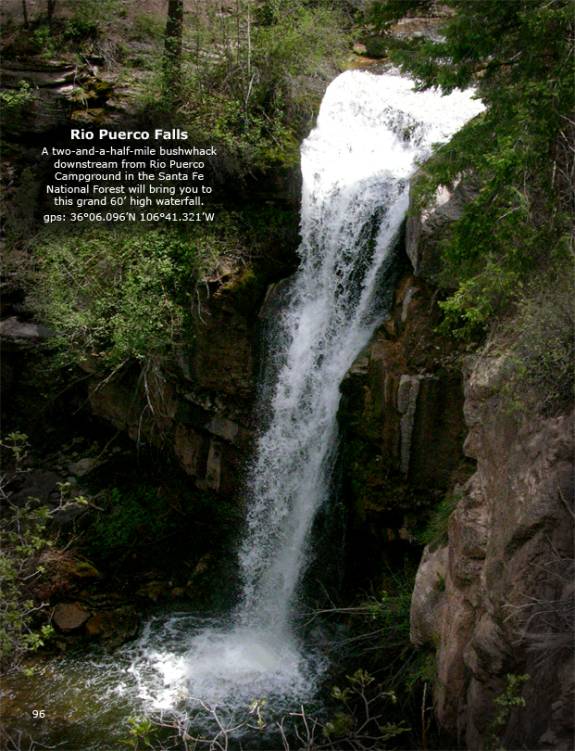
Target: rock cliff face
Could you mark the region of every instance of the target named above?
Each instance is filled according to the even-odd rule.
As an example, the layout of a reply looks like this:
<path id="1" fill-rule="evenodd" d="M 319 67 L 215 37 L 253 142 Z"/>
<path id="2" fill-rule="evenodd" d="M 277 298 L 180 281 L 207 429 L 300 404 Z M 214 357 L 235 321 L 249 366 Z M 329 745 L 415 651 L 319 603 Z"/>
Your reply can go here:
<path id="1" fill-rule="evenodd" d="M 241 473 L 254 433 L 253 406 L 256 384 L 256 354 L 258 333 L 257 316 L 266 284 L 260 285 L 262 294 L 256 292 L 246 295 L 239 279 L 233 277 L 200 297 L 190 347 L 181 349 L 174 362 L 148 366 L 141 372 L 127 372 L 120 378 L 105 380 L 95 376 L 90 387 L 90 402 L 93 413 L 111 422 L 120 430 L 127 432 L 133 440 L 150 443 L 175 456 L 181 467 L 193 480 L 198 489 L 234 496 L 241 483 Z"/>
<path id="2" fill-rule="evenodd" d="M 426 210 L 418 214 L 410 212 L 399 250 L 399 278 L 389 316 L 352 368 L 344 382 L 340 419 L 343 435 L 343 462 L 344 498 L 351 513 L 349 536 L 349 580 L 377 577 L 382 562 L 393 558 L 393 548 L 414 540 L 415 529 L 423 512 L 427 512 L 455 486 L 468 478 L 474 464 L 464 457 L 463 446 L 466 431 L 463 412 L 463 378 L 459 363 L 461 354 L 455 343 L 439 335 L 436 330 L 441 318 L 437 303 L 438 291 L 434 284 L 439 267 L 438 244 L 473 193 L 473 188 L 460 183 L 451 190 L 440 190 Z"/>
<path id="3" fill-rule="evenodd" d="M 341 411 L 343 496 L 350 511 L 348 578 L 359 588 L 358 576 L 374 578 L 393 545 L 412 541 L 419 513 L 450 493 L 459 499 L 450 519 L 447 544 L 424 549 L 412 598 L 411 641 L 435 648 L 437 667 L 434 697 L 438 722 L 471 749 L 488 749 L 498 742 L 505 748 L 572 749 L 575 690 L 571 630 L 573 615 L 573 451 L 572 416 L 510 415 L 500 391 L 504 378 L 503 357 L 492 348 L 461 363 L 462 352 L 435 332 L 439 317 L 436 287 L 439 243 L 474 191 L 473 186 L 463 183 L 438 193 L 429 208 L 408 218 L 403 262 L 390 315 L 346 377 Z M 172 455 L 198 488 L 229 496 L 236 495 L 254 434 L 253 401 L 255 394 L 258 315 L 266 284 L 291 272 L 295 237 L 280 272 L 261 271 L 261 286 L 246 293 L 233 277 L 213 285 L 199 300 L 193 340 L 173 361 L 103 379 L 93 372 L 89 388 L 91 410 L 137 441 L 153 444 Z M 32 113 L 35 133 L 68 123 L 73 103 L 67 102 L 72 72 L 68 67 L 43 67 L 35 72 L 39 92 Z M 32 323 L 20 322 L 9 309 L 0 334 L 16 360 L 25 346 L 50 334 Z M 8 368 L 4 383 L 15 380 L 18 368 Z M 527 677 L 516 681 L 510 692 L 506 675 Z M 22 71 L 16 68 L 8 72 L 16 83 Z M 110 93 L 105 87 L 98 91 L 104 103 Z M 278 183 L 277 196 L 286 191 Z"/>
<path id="4" fill-rule="evenodd" d="M 375 576 L 392 543 L 411 540 L 420 510 L 429 507 L 442 498 L 453 483 L 468 472 L 462 451 L 464 435 L 462 377 L 454 365 L 452 345 L 434 332 L 438 318 L 433 287 L 407 269 L 398 282 L 391 314 L 354 365 L 343 384 L 343 399 L 340 417 L 343 433 L 343 457 L 344 495 L 347 506 L 351 509 L 350 542 L 350 579 Z"/>
<path id="5" fill-rule="evenodd" d="M 215 294 L 209 305 L 205 306 L 191 350 L 180 355 L 177 363 L 171 363 L 169 369 L 159 365 L 145 369 L 142 373 L 127 373 L 122 379 L 103 382 L 101 378 L 94 378 L 90 390 L 90 403 L 93 413 L 108 420 L 120 430 L 126 431 L 133 440 L 151 443 L 175 455 L 182 469 L 193 478 L 200 489 L 229 493 L 235 491 L 240 466 L 250 435 L 250 408 L 253 395 L 253 359 L 254 333 L 245 318 L 234 307 L 229 295 L 221 292 Z"/>
<path id="6" fill-rule="evenodd" d="M 491 748 L 498 742 L 505 748 L 572 748 L 574 691 L 572 654 L 573 586 L 573 451 L 572 416 L 544 417 L 511 414 L 502 394 L 505 356 L 491 347 L 479 355 L 463 358 L 434 332 L 437 321 L 436 292 L 432 285 L 438 269 L 437 245 L 473 191 L 463 184 L 441 193 L 427 210 L 407 220 L 406 249 L 413 269 L 400 279 L 392 312 L 346 380 L 343 421 L 347 428 L 344 474 L 358 537 L 373 538 L 367 558 L 398 538 L 409 539 L 418 509 L 448 492 L 459 499 L 449 521 L 447 545 L 426 548 L 419 567 L 412 601 L 411 636 L 414 644 L 430 646 L 436 650 L 437 676 L 433 692 L 439 724 L 471 749 Z"/>
<path id="7" fill-rule="evenodd" d="M 412 605 L 412 640 L 417 644 L 431 643 L 437 648 L 436 712 L 441 724 L 466 741 L 467 748 L 487 748 L 491 737 L 499 738 L 504 748 L 571 748 L 573 727 L 572 613 L 573 601 L 573 534 L 572 415 L 546 419 L 533 416 L 511 417 L 501 399 L 502 357 L 483 355 L 469 362 L 465 380 L 465 418 L 469 430 L 464 449 L 467 455 L 477 460 L 477 470 L 460 491 L 462 497 L 450 519 L 448 546 L 426 551 L 418 573 Z M 518 684 L 515 695 L 525 701 L 495 719 L 509 675 L 527 675 L 529 679 Z"/>

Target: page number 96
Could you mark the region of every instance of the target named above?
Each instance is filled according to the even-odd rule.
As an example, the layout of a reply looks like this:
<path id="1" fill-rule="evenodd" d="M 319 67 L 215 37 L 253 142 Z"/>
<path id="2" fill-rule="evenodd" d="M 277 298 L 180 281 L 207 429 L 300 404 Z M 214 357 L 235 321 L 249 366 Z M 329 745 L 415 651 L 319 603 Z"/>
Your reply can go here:
<path id="1" fill-rule="evenodd" d="M 45 718 L 45 710 L 41 709 L 33 709 L 32 712 L 32 717 L 35 719 L 41 719 Z"/>

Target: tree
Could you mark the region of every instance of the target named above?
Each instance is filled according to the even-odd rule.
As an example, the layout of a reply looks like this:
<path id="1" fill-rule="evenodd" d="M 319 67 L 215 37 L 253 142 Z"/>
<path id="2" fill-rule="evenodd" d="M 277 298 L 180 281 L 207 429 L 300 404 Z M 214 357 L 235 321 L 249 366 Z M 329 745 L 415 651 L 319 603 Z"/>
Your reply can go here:
<path id="1" fill-rule="evenodd" d="M 441 41 L 422 39 L 398 40 L 386 35 L 390 25 L 407 11 L 422 12 L 430 5 L 426 0 L 391 0 L 371 4 L 369 19 L 388 40 L 390 57 L 415 78 L 419 90 L 439 85 L 445 92 L 474 85 L 486 106 L 486 112 L 471 122 L 437 153 L 420 185 L 422 200 L 439 184 L 450 184 L 456 177 L 473 172 L 481 189 L 474 201 L 469 204 L 443 251 L 445 285 L 458 290 L 444 305 L 449 327 L 465 335 L 479 332 L 502 307 L 510 301 L 530 273 L 565 255 L 573 207 L 573 164 L 575 125 L 572 114 L 574 104 L 573 73 L 574 19 L 570 0 L 488 0 L 446 0 L 450 13 L 444 17 Z"/>
<path id="2" fill-rule="evenodd" d="M 181 92 L 181 80 L 183 17 L 183 0 L 168 0 L 168 6 L 164 42 L 163 79 L 164 96 L 173 103 L 178 100 Z"/>

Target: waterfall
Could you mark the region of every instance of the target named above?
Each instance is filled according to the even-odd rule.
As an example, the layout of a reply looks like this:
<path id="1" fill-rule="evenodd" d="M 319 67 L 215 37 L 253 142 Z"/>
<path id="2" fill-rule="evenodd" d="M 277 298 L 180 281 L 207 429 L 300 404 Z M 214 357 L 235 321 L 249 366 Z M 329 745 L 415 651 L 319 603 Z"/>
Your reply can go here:
<path id="1" fill-rule="evenodd" d="M 276 326 L 269 359 L 272 384 L 265 406 L 269 416 L 257 446 L 247 485 L 247 521 L 239 556 L 243 587 L 242 600 L 231 625 L 203 629 L 189 637 L 184 654 L 170 661 L 164 648 L 156 653 L 155 665 L 168 689 L 186 684 L 189 695 L 217 703 L 245 702 L 256 697 L 290 693 L 300 696 L 313 688 L 313 667 L 298 645 L 291 620 L 299 583 L 314 543 L 309 536 L 316 512 L 326 499 L 337 441 L 337 417 L 341 381 L 382 318 L 382 279 L 408 204 L 409 179 L 436 142 L 444 142 L 483 107 L 469 92 L 455 92 L 443 98 L 438 91 L 415 92 L 412 81 L 393 72 L 378 75 L 350 70 L 331 82 L 322 103 L 316 127 L 302 145 L 301 265 L 290 286 L 288 299 Z"/>
<path id="2" fill-rule="evenodd" d="M 409 178 L 434 142 L 444 141 L 481 107 L 464 92 L 441 98 L 437 92 L 415 93 L 409 80 L 394 74 L 375 75 L 350 71 L 337 78 L 326 91 L 316 127 L 302 145 L 301 265 L 292 286 L 292 294 L 278 329 L 283 347 L 270 409 L 271 422 L 259 441 L 251 475 L 247 533 L 239 554 L 245 590 L 241 621 L 288 634 L 290 608 L 310 547 L 309 532 L 317 510 L 325 500 L 337 433 L 336 420 L 342 379 L 363 347 L 367 344 L 380 315 L 381 275 L 407 208 Z"/>

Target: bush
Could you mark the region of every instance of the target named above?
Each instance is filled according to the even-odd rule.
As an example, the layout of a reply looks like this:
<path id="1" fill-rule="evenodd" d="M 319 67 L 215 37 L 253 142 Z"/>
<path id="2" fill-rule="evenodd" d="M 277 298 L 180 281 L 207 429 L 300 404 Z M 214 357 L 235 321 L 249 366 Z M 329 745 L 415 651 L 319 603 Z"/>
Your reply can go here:
<path id="1" fill-rule="evenodd" d="M 18 83 L 18 88 L 12 89 L 7 88 L 0 90 L 0 106 L 3 111 L 3 125 L 5 134 L 19 133 L 27 114 L 34 103 L 36 99 L 36 93 L 29 82 L 23 80 Z"/>
<path id="2" fill-rule="evenodd" d="M 518 304 L 516 315 L 507 327 L 507 336 L 511 338 L 511 354 L 508 361 L 508 380 L 507 393 L 511 395 L 515 404 L 525 408 L 535 401 L 535 407 L 542 415 L 553 415 L 567 410 L 573 403 L 575 392 L 575 371 L 573 367 L 575 360 L 575 276 L 572 269 L 564 273 L 554 272 L 545 276 L 523 294 Z"/>
<path id="3" fill-rule="evenodd" d="M 165 355 L 181 342 L 188 322 L 196 284 L 215 266 L 226 245 L 226 225 L 218 231 L 197 226 L 192 235 L 161 228 L 90 228 L 63 235 L 61 231 L 42 233 L 35 246 L 38 268 L 30 294 L 30 304 L 41 319 L 54 329 L 63 353 L 71 360 L 89 358 L 99 363 L 103 369 L 118 367 L 131 359 L 136 361 Z"/>
<path id="4" fill-rule="evenodd" d="M 45 531 L 49 516 L 49 509 L 30 498 L 26 504 L 17 506 L 10 503 L 10 481 L 26 470 L 24 466 L 29 448 L 27 435 L 14 431 L 3 438 L 1 445 L 4 472 L 1 478 L 1 493 L 8 503 L 0 520 L 0 586 L 1 590 L 0 605 L 0 666 L 9 667 L 17 663 L 25 653 L 39 649 L 52 634 L 51 626 L 45 625 L 38 629 L 34 627 L 34 615 L 42 608 L 36 606 L 29 589 L 35 578 L 43 572 L 43 568 L 39 563 L 40 555 L 52 544 Z M 8 464 L 12 469 L 7 471 Z"/>
<path id="5" fill-rule="evenodd" d="M 17 662 L 22 655 L 40 648 L 52 632 L 49 626 L 42 627 L 39 632 L 33 628 L 33 615 L 37 610 L 33 599 L 26 594 L 26 582 L 41 573 L 43 569 L 38 563 L 39 556 L 50 544 L 45 534 L 48 512 L 47 507 L 39 507 L 33 502 L 23 507 L 12 508 L 10 518 L 0 521 L 0 535 L 2 551 L 0 558 L 0 578 L 2 594 L 0 609 L 0 663 L 5 665 Z"/>

